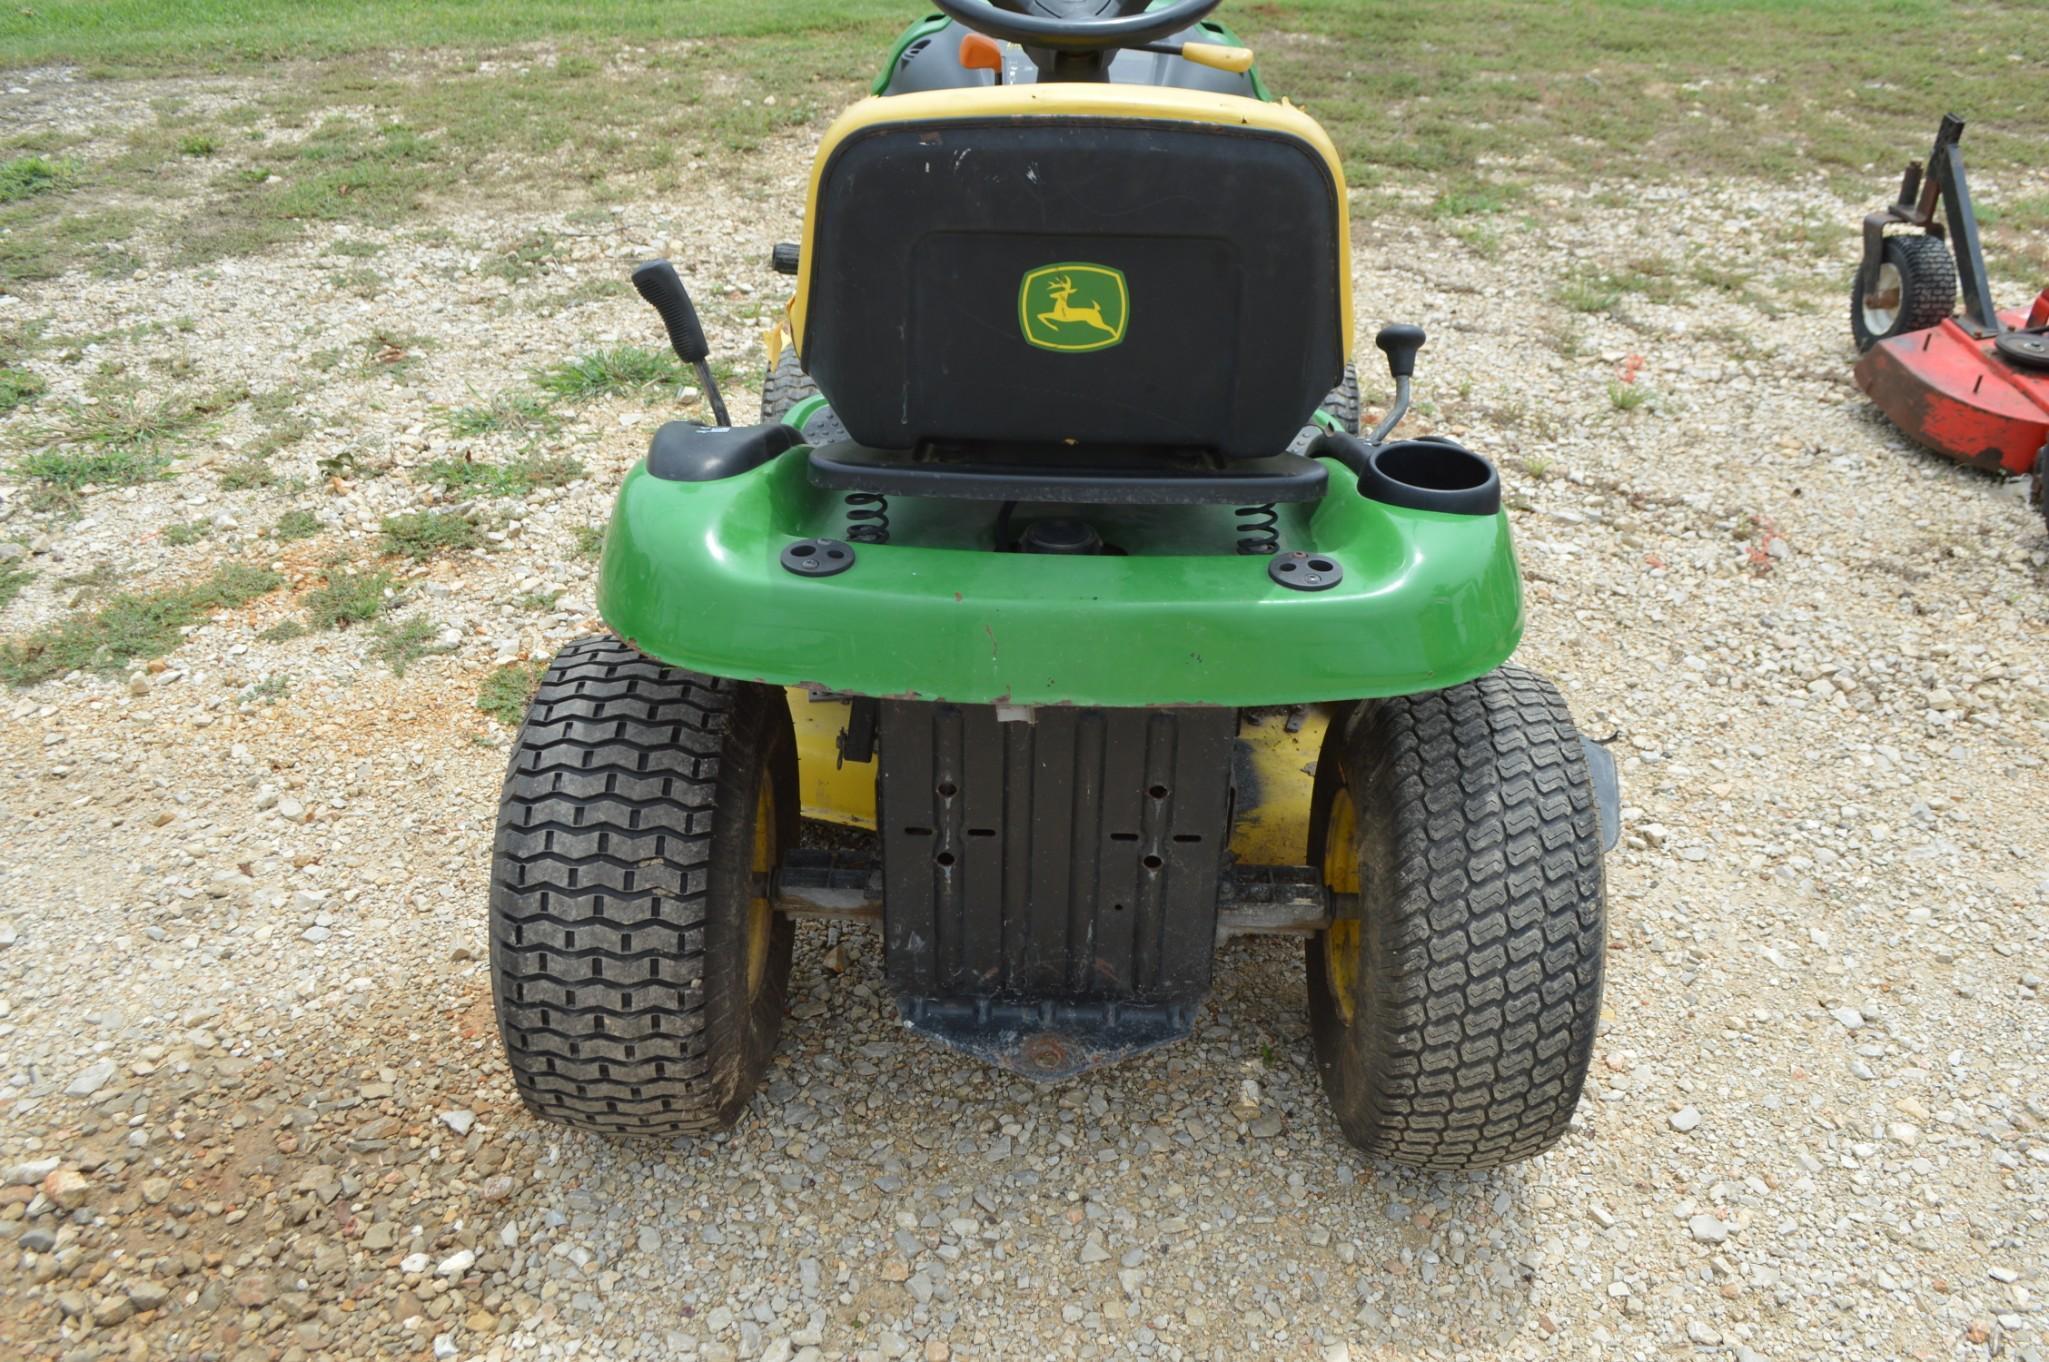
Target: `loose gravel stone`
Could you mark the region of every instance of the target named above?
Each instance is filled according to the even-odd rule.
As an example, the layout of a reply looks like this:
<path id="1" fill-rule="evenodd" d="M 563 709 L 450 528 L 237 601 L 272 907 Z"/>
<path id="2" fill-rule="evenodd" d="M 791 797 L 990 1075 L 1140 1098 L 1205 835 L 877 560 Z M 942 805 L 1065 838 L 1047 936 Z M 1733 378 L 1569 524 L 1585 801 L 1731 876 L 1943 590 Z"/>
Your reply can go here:
<path id="1" fill-rule="evenodd" d="M 1728 1226 L 1718 1218 L 1705 1214 L 1695 1214 L 1688 1222 L 1690 1234 L 1696 1241 L 1711 1244 L 1723 1243 L 1729 1236 Z"/>
<path id="2" fill-rule="evenodd" d="M 58 1359 L 601 1358 L 630 1362 L 867 1359 L 1612 1358 L 2041 1358 L 2049 1161 L 2045 765 L 2049 758 L 2049 543 L 2019 487 L 1916 451 L 1875 418 L 1850 379 L 1841 303 L 1866 203 L 1813 176 L 1788 185 L 1564 183 L 1538 167 L 1475 167 L 1517 178 L 1527 205 L 1471 234 L 1358 196 L 1353 269 L 1363 332 L 1395 318 L 1429 327 L 1408 432 L 1454 435 L 1497 462 L 1526 577 L 1524 662 L 1559 678 L 1581 724 L 1619 756 L 1625 839 L 1606 864 L 1613 949 L 1593 1072 L 1574 1130 L 1540 1162 L 1486 1176 L 1424 1175 L 1359 1159 L 1329 1116 L 1305 1039 L 1299 942 L 1228 942 L 1194 1035 L 1182 1045 L 1043 1088 L 916 1041 L 900 1025 L 873 932 L 801 922 L 783 1040 L 763 1088 L 731 1135 L 672 1145 L 615 1144 L 532 1122 L 495 1051 L 484 908 L 506 730 L 472 708 L 483 675 L 599 627 L 588 541 L 656 423 L 695 412 L 680 391 L 607 398 L 557 411 L 559 430 L 453 435 L 448 413 L 524 394 L 534 366 L 662 335 L 622 277 L 646 253 L 680 261 L 747 420 L 764 318 L 789 298 L 759 258 L 800 224 L 817 120 L 740 155 L 683 146 L 660 171 L 619 171 L 596 203 L 436 204 L 416 231 L 321 220 L 272 253 L 188 267 L 148 244 L 148 286 L 91 272 L 8 284 L 0 306 L 79 350 L 23 349 L 49 395 L 0 419 L 0 538 L 35 575 L 0 617 L 0 639 L 61 621 L 92 571 L 150 590 L 237 560 L 277 563 L 284 590 L 198 622 L 164 659 L 0 694 L 0 1355 Z M 5 126 L 92 166 L 158 136 L 164 109 L 261 134 L 283 165 L 328 116 L 275 121 L 276 75 L 94 80 L 56 65 L 10 73 Z M 251 393 L 185 444 L 163 480 L 34 510 L 12 469 L 102 369 L 175 385 Z M 439 649 L 395 676 L 367 627 L 284 638 L 335 556 L 394 573 L 397 621 L 421 620 Z M 424 472 L 440 460 L 505 464 L 532 449 L 582 461 L 582 477 L 517 499 L 444 494 Z M 376 554 L 383 518 L 428 509 L 478 516 L 490 548 L 413 567 Z M 257 407 L 286 409 L 310 433 L 269 456 L 272 486 L 224 490 L 218 470 L 271 433 Z M 1553 293 L 1591 272 L 1665 283 L 1578 314 Z M 689 39 L 606 58 L 663 80 L 716 57 Z M 397 56 L 379 80 L 480 80 L 490 73 Z M 484 61 L 567 82 L 569 58 L 537 47 Z M 1988 180 L 1988 203 L 2049 196 L 2040 174 Z M 261 532 L 302 508 L 320 529 L 290 544 Z M 1625 414 L 1609 395 L 1626 375 L 1658 396 Z M 382 281 L 366 299 L 336 277 L 356 257 Z M 203 543 L 166 544 L 167 528 L 213 524 Z M 1370 409 L 1389 394 L 1371 363 L 1361 378 Z M 2026 298 L 2041 282 L 2001 276 L 1998 296 Z"/>
<path id="3" fill-rule="evenodd" d="M 65 1090 L 65 1095 L 71 1097 L 87 1097 L 96 1093 L 112 1079 L 117 1071 L 115 1060 L 103 1058 L 87 1066 L 75 1076 Z"/>

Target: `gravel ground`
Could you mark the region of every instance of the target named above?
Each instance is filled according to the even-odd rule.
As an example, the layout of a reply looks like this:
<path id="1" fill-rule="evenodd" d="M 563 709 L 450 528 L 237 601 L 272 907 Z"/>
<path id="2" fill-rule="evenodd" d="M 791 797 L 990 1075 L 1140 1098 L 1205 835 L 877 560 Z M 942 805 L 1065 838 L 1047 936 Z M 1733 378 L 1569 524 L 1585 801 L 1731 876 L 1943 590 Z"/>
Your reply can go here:
<path id="1" fill-rule="evenodd" d="M 25 360 L 51 392 L 0 425 L 17 453 L 103 362 L 183 383 L 289 390 L 314 433 L 272 458 L 292 486 L 223 493 L 216 475 L 261 433 L 245 403 L 189 445 L 168 482 L 89 495 L 75 519 L 30 511 L 21 484 L 0 479 L 0 550 L 38 575 L 0 617 L 6 637 L 63 617 L 94 567 L 152 589 L 233 561 L 275 562 L 291 586 L 201 624 L 157 667 L 61 678 L 0 700 L 0 1351 L 29 1358 L 571 1357 L 745 1362 L 870 1357 L 2028 1359 L 2049 1358 L 2048 848 L 2040 815 L 2049 737 L 2044 528 L 2019 488 L 1909 449 L 1854 392 L 1841 300 L 1853 248 L 1846 233 L 1781 246 L 1786 218 L 1852 226 L 1865 206 L 1818 191 L 1743 185 L 1669 196 L 1627 185 L 1542 190 L 1543 228 L 1504 222 L 1466 239 L 1394 212 L 1358 224 L 1361 324 L 1417 319 L 1430 328 L 1415 426 L 1457 433 L 1503 462 L 1530 587 L 1525 661 L 1557 677 L 1585 727 L 1623 755 L 1627 837 L 1608 865 L 1613 956 L 1594 1076 L 1571 1137 L 1537 1162 L 1483 1178 L 1426 1177 L 1357 1158 L 1326 1111 L 1309 1056 L 1299 952 L 1281 942 L 1232 945 L 1192 1042 L 1056 1088 L 1035 1088 L 907 1037 L 882 986 L 878 940 L 859 929 L 801 928 L 786 1039 L 755 1110 L 729 1138 L 671 1147 L 612 1145 L 527 1119 L 499 1058 L 484 963 L 487 856 L 507 732 L 472 707 L 486 673 L 594 628 L 592 563 L 576 547 L 669 403 L 610 398 L 579 409 L 543 447 L 581 457 L 587 477 L 524 499 L 478 502 L 486 546 L 395 572 L 439 650 L 396 678 L 359 630 L 264 642 L 338 553 L 369 562 L 382 516 L 436 503 L 407 473 L 438 457 L 508 458 L 514 437 L 450 438 L 444 411 L 522 389 L 529 369 L 606 343 L 660 343 L 655 317 L 608 282 L 650 249 L 672 249 L 706 307 L 717 350 L 755 373 L 767 246 L 797 221 L 805 151 L 791 142 L 734 168 L 701 163 L 596 220 L 540 206 L 444 215 L 385 244 L 371 297 L 338 284 L 328 230 L 287 252 L 135 281 L 74 277 L 0 298 L 0 317 L 103 338 Z M 1580 316 L 1552 297 L 1573 271 L 1651 257 L 1748 261 L 1763 293 L 1699 285 Z M 482 268 L 542 229 L 561 233 L 555 257 L 517 283 Z M 287 508 L 314 509 L 321 532 L 287 547 L 261 536 Z M 165 529 L 199 518 L 212 537 L 173 548 Z"/>

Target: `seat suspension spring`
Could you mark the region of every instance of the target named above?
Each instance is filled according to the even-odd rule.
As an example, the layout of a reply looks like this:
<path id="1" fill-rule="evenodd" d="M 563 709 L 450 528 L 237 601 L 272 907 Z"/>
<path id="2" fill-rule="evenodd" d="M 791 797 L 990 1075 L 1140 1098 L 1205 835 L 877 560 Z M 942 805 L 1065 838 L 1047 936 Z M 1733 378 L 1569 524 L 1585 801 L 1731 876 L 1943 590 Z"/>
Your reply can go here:
<path id="1" fill-rule="evenodd" d="M 1262 503 L 1255 505 L 1236 508 L 1235 514 L 1241 519 L 1236 529 L 1240 536 L 1237 542 L 1237 552 L 1242 555 L 1273 555 L 1279 550 L 1278 515 L 1275 503 Z"/>
<path id="2" fill-rule="evenodd" d="M 845 537 L 850 543 L 876 545 L 888 544 L 890 538 L 889 505 L 887 497 L 881 494 L 862 492 L 851 492 L 845 496 L 850 524 Z"/>

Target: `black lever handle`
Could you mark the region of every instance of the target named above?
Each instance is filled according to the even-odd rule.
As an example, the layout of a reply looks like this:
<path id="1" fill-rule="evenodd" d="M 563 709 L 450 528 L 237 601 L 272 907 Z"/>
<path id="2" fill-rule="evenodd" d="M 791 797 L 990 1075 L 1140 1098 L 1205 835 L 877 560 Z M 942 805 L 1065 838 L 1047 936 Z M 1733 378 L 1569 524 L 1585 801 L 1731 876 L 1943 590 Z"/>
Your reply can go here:
<path id="1" fill-rule="evenodd" d="M 639 265 L 631 275 L 632 283 L 641 296 L 660 313 L 675 352 L 686 364 L 695 365 L 709 358 L 709 347 L 701 323 L 683 282 L 671 263 L 666 260 L 652 260 Z"/>
<path id="2" fill-rule="evenodd" d="M 1397 380 L 1411 378 L 1415 371 L 1417 355 L 1426 342 L 1426 334 L 1421 327 L 1409 324 L 1394 324 L 1383 327 L 1376 336 L 1375 345 L 1386 353 L 1391 376 Z"/>
<path id="3" fill-rule="evenodd" d="M 683 282 L 671 263 L 664 259 L 647 261 L 633 271 L 631 278 L 636 291 L 662 316 L 674 352 L 697 373 L 718 426 L 723 428 L 730 424 L 728 413 L 709 364 L 709 345 L 700 320 Z"/>

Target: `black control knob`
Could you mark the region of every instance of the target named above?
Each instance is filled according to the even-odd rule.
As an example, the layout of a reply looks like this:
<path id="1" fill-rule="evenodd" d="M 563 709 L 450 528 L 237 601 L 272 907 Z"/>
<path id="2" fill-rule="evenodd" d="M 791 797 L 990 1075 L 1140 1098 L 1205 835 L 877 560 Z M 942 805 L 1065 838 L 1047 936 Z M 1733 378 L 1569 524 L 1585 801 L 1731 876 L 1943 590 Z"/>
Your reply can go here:
<path id="1" fill-rule="evenodd" d="M 775 272 L 785 275 L 794 276 L 800 272 L 801 256 L 801 247 L 796 243 L 785 242 L 774 244 L 771 254 L 771 265 Z"/>
<path id="2" fill-rule="evenodd" d="M 1417 355 L 1426 342 L 1426 334 L 1421 327 L 1409 324 L 1394 324 L 1383 327 L 1376 337 L 1376 345 L 1387 354 L 1390 374 L 1397 379 L 1413 377 Z"/>
<path id="3" fill-rule="evenodd" d="M 664 323 L 676 354 L 686 363 L 697 364 L 707 360 L 709 348 L 703 329 L 685 286 L 671 263 L 666 260 L 653 260 L 642 264 L 633 271 L 631 281 L 643 298 L 656 309 Z"/>

